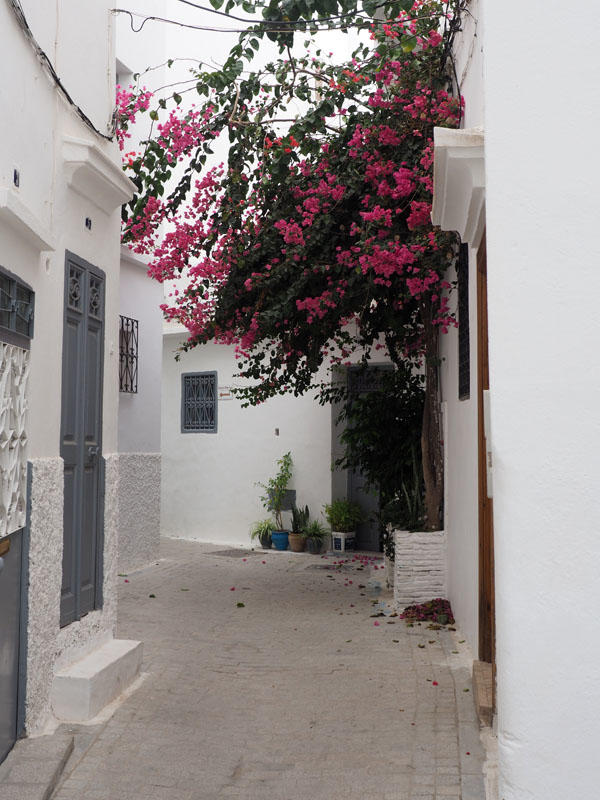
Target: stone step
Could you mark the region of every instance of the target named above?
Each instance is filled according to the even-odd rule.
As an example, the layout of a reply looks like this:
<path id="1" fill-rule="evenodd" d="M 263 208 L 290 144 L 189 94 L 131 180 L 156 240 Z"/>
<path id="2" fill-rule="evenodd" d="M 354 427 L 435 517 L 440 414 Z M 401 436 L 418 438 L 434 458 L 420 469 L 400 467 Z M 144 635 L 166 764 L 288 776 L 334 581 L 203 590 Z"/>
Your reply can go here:
<path id="1" fill-rule="evenodd" d="M 90 720 L 128 688 L 138 675 L 140 670 L 143 652 L 143 644 L 137 641 L 113 639 L 55 674 L 52 687 L 51 700 L 55 718 L 66 721 L 81 722 Z"/>

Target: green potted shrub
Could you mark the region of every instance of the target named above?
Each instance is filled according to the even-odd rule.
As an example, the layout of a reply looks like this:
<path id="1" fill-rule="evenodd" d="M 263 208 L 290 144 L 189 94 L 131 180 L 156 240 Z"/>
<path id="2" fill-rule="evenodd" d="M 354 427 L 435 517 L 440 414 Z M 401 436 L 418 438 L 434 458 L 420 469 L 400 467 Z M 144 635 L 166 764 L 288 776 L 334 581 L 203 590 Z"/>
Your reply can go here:
<path id="1" fill-rule="evenodd" d="M 304 551 L 306 544 L 305 531 L 309 523 L 310 512 L 307 505 L 302 509 L 293 504 L 292 509 L 292 530 L 289 536 L 289 545 L 291 550 L 295 552 L 300 552 Z"/>
<path id="2" fill-rule="evenodd" d="M 282 512 L 284 500 L 292 473 L 292 461 L 291 454 L 288 450 L 276 463 L 278 470 L 275 476 L 269 479 L 266 484 L 258 483 L 266 492 L 260 498 L 263 506 L 275 515 L 275 528 L 271 533 L 273 546 L 278 550 L 287 550 L 289 532 L 283 526 Z"/>
<path id="3" fill-rule="evenodd" d="M 325 540 L 329 533 L 328 529 L 317 520 L 310 521 L 304 530 L 307 551 L 312 554 L 321 554 Z"/>
<path id="4" fill-rule="evenodd" d="M 274 521 L 270 518 L 255 522 L 252 526 L 250 532 L 250 538 L 252 542 L 258 539 L 263 549 L 270 549 L 272 545 L 272 540 L 271 533 L 275 526 Z"/>
<path id="5" fill-rule="evenodd" d="M 336 499 L 330 504 L 325 504 L 324 508 L 325 512 L 325 516 L 331 527 L 332 533 L 332 550 L 343 552 L 354 548 L 355 536 L 356 527 L 363 521 L 364 517 L 363 511 L 358 503 L 344 499 Z"/>

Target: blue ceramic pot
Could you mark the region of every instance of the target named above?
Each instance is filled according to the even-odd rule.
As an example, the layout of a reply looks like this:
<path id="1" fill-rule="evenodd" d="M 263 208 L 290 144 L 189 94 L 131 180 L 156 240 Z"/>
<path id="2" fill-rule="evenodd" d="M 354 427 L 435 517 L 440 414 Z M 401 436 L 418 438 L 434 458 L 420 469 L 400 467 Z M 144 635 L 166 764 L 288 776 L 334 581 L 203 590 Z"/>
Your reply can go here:
<path id="1" fill-rule="evenodd" d="M 271 533 L 272 543 L 275 549 L 278 550 L 284 551 L 288 549 L 288 531 L 272 531 Z"/>

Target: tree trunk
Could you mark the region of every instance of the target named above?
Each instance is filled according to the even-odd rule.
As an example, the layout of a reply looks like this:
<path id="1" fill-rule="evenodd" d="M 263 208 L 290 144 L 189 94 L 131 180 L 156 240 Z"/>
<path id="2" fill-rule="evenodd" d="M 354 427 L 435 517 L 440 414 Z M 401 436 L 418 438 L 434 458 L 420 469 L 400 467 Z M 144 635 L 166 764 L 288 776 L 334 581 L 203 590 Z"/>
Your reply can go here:
<path id="1" fill-rule="evenodd" d="M 425 392 L 421 440 L 423 473 L 425 492 L 425 530 L 441 530 L 443 526 L 443 505 L 444 491 L 442 425 L 439 395 L 439 327 L 433 324 L 431 307 L 428 302 L 422 309 L 425 343 Z"/>

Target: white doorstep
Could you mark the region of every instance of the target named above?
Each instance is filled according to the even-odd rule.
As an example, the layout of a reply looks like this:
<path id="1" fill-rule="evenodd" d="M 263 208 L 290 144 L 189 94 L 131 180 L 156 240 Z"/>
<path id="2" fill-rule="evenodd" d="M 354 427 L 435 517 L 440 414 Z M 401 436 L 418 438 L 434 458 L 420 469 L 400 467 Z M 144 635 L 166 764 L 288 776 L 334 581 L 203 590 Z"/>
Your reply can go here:
<path id="1" fill-rule="evenodd" d="M 139 674 L 143 652 L 143 643 L 138 641 L 113 639 L 55 674 L 52 685 L 51 700 L 54 714 L 59 720 L 83 722 L 93 718 L 108 704 L 126 690 Z"/>

